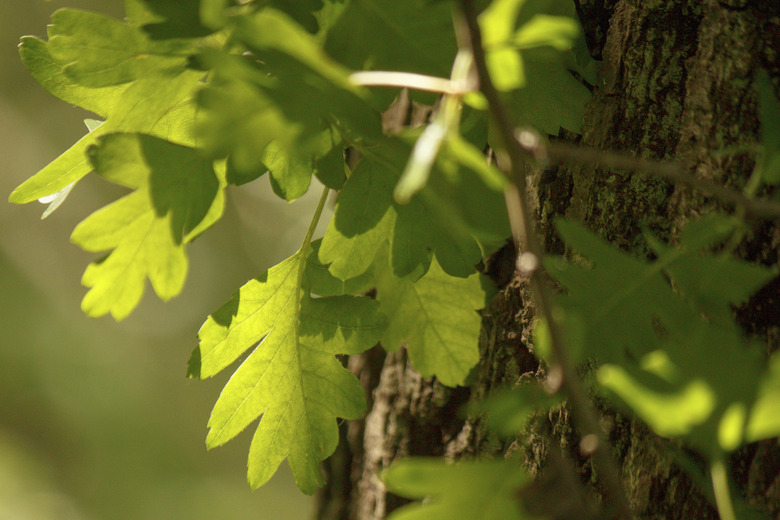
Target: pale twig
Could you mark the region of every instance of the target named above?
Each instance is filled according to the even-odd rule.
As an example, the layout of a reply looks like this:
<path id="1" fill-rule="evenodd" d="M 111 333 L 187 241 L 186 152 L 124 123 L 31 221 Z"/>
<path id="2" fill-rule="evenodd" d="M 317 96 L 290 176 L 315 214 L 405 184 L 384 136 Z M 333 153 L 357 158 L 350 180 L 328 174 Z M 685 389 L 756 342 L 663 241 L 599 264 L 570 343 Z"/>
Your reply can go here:
<path id="1" fill-rule="evenodd" d="M 461 96 L 474 90 L 474 86 L 468 81 L 455 81 L 448 79 L 412 73 L 388 71 L 359 71 L 351 74 L 349 78 L 352 83 L 359 86 L 380 86 L 406 88 L 452 95 Z"/>
<path id="2" fill-rule="evenodd" d="M 470 0 L 461 0 L 461 17 L 456 25 L 459 41 L 471 47 L 479 81 L 479 89 L 486 98 L 490 115 L 494 121 L 497 136 L 500 140 L 496 154 L 499 166 L 506 172 L 515 186 L 518 200 L 516 220 L 521 229 L 513 229 L 513 235 L 522 237 L 525 251 L 518 258 L 517 269 L 530 277 L 537 308 L 546 321 L 550 332 L 551 346 L 556 366 L 551 367 L 551 373 L 559 373 L 560 384 L 568 397 L 573 415 L 583 437 L 594 435 L 589 439 L 598 439 L 593 445 L 592 453 L 607 494 L 608 502 L 617 516 L 627 519 L 631 517 L 630 509 L 618 468 L 611 455 L 597 416 L 590 405 L 589 399 L 568 357 L 563 341 L 563 335 L 553 316 L 552 297 L 547 276 L 540 264 L 543 252 L 532 222 L 527 199 L 522 164 L 529 155 L 515 137 L 514 126 L 492 81 L 487 67 L 477 15 Z"/>

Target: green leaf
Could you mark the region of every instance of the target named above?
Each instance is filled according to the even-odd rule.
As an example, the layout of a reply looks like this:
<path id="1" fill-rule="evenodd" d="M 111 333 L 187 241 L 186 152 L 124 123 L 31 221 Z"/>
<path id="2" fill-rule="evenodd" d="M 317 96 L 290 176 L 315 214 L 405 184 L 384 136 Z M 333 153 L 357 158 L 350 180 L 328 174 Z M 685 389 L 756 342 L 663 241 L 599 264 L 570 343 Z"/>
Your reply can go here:
<path id="1" fill-rule="evenodd" d="M 414 499 L 426 499 L 421 503 L 404 506 L 390 516 L 388 520 L 508 520 L 524 518 L 517 492 L 529 479 L 517 462 L 504 460 L 467 461 L 452 465 L 440 459 L 428 459 L 418 458 L 402 460 L 391 467 L 384 475 L 385 484 L 390 491 L 401 496 Z"/>
<path id="2" fill-rule="evenodd" d="M 113 250 L 108 256 L 90 265 L 84 275 L 82 282 L 91 289 L 83 300 L 82 308 L 89 316 L 101 316 L 110 312 L 118 321 L 127 316 L 140 301 L 147 276 L 160 299 L 167 300 L 180 292 L 187 272 L 185 245 L 220 217 L 224 206 L 223 184 L 216 175 L 210 162 L 203 160 L 195 150 L 150 136 L 137 134 L 114 134 L 103 137 L 87 151 L 96 172 L 108 180 L 135 189 L 132 193 L 94 213 L 77 226 L 71 237 L 72 241 L 86 250 L 96 252 Z"/>
<path id="3" fill-rule="evenodd" d="M 567 65 L 567 56 L 554 49 L 546 48 L 535 48 L 521 51 L 524 67 L 528 81 L 524 87 L 513 90 L 506 95 L 516 121 L 522 125 L 530 125 L 552 135 L 557 135 L 561 127 L 573 132 L 580 132 L 585 105 L 591 98 L 590 91 L 569 72 Z"/>
<path id="4" fill-rule="evenodd" d="M 471 369 L 479 362 L 479 339 L 481 327 L 481 319 L 477 311 L 485 306 L 487 296 L 480 275 L 476 273 L 466 278 L 456 278 L 445 273 L 434 258 L 425 276 L 415 280 L 408 278 L 396 278 L 388 267 L 376 271 L 378 297 L 383 311 L 389 318 L 389 324 L 382 338 L 383 347 L 390 351 L 406 346 L 415 369 L 424 377 L 436 376 L 446 386 L 463 385 Z"/>
<path id="5" fill-rule="evenodd" d="M 396 215 L 391 211 L 392 201 L 393 178 L 378 164 L 372 161 L 362 160 L 351 174 L 339 196 L 334 216 L 329 225 L 319 251 L 319 260 L 329 267 L 330 272 L 337 278 L 345 280 L 359 276 L 366 272 L 372 264 L 379 248 L 391 235 Z"/>
<path id="6" fill-rule="evenodd" d="M 696 448 L 713 457 L 723 450 L 730 451 L 745 442 L 746 412 L 756 400 L 756 381 L 761 379 L 759 350 L 745 339 L 734 320 L 732 306 L 742 301 L 776 274 L 776 270 L 734 260 L 723 255 L 711 256 L 701 249 L 716 245 L 737 228 L 733 219 L 713 215 L 689 224 L 682 233 L 679 247 L 671 248 L 651 240 L 659 259 L 651 263 L 638 260 L 609 246 L 578 224 L 561 221 L 556 225 L 565 242 L 586 258 L 590 269 L 547 259 L 545 264 L 552 275 L 566 287 L 568 294 L 557 299 L 563 311 L 556 311 L 567 336 L 583 341 L 582 357 L 593 357 L 601 366 L 598 370 L 598 382 L 631 408 L 659 435 L 671 437 L 685 436 Z"/>
<path id="7" fill-rule="evenodd" d="M 328 31 L 325 47 L 327 53 L 348 67 L 359 70 L 367 69 L 412 72 L 448 78 L 457 49 L 452 23 L 451 6 L 446 2 L 430 2 L 426 0 L 411 0 L 400 2 L 393 0 L 352 0 L 333 27 Z M 355 42 L 372 43 L 367 45 Z"/>
<path id="8" fill-rule="evenodd" d="M 763 148 L 759 164 L 764 182 L 774 185 L 780 183 L 780 101 L 776 94 L 769 75 L 765 70 L 760 70 L 756 77 L 760 106 L 761 144 Z"/>
<path id="9" fill-rule="evenodd" d="M 456 276 L 467 276 L 475 271 L 474 267 L 480 259 L 480 250 L 472 237 L 452 231 L 440 218 L 427 207 L 422 198 L 414 197 L 409 204 L 399 205 L 393 201 L 392 194 L 398 176 L 389 169 L 392 165 L 366 158 L 357 165 L 344 186 L 333 218 L 324 237 L 319 257 L 322 262 L 330 265 L 329 269 L 333 275 L 344 280 L 358 276 L 368 270 L 380 246 L 390 240 L 391 264 L 396 275 L 401 277 L 409 275 L 419 269 L 426 272 L 434 252 L 445 271 Z"/>
<path id="10" fill-rule="evenodd" d="M 517 122 L 523 125 L 531 125 L 553 135 L 557 134 L 561 127 L 576 132 L 580 130 L 585 103 L 590 99 L 590 92 L 568 71 L 576 61 L 574 52 L 583 38 L 574 6 L 571 2 L 537 2 L 526 0 L 494 0 L 480 17 L 480 25 L 485 36 L 483 44 L 491 77 L 499 90 L 508 93 L 508 98 Z M 584 70 L 578 70 L 584 76 Z"/>
<path id="11" fill-rule="evenodd" d="M 200 17 L 203 11 L 207 11 L 214 8 L 209 1 L 199 0 L 126 0 L 126 11 L 128 21 L 133 25 L 142 27 L 145 33 L 155 40 L 166 39 L 203 37 L 213 32 L 201 23 Z M 220 5 L 219 12 L 224 5 Z M 226 4 L 223 0 L 220 4 Z M 210 7 L 204 7 L 205 3 Z"/>
<path id="12" fill-rule="evenodd" d="M 274 141 L 274 150 L 265 153 L 277 157 L 286 156 L 284 164 L 309 164 L 309 168 L 270 168 L 279 193 L 299 193 L 302 185 L 307 184 L 314 169 L 311 164 L 326 156 L 335 144 L 333 127 L 344 127 L 368 139 L 381 139 L 381 125 L 379 115 L 366 101 L 366 94 L 349 82 L 348 71 L 328 58 L 321 50 L 315 38 L 304 31 L 281 12 L 267 8 L 251 15 L 241 16 L 234 20 L 235 34 L 251 51 L 251 56 L 240 57 L 216 52 L 203 53 L 202 61 L 216 70 L 208 87 L 199 94 L 199 102 L 205 116 L 197 129 L 204 148 L 212 157 L 231 156 L 231 163 L 237 172 L 242 175 L 257 172 L 263 165 L 263 151 Z"/>
<path id="13" fill-rule="evenodd" d="M 566 244 L 585 258 L 592 266 L 588 267 L 547 257 L 544 264 L 549 273 L 567 289 L 567 294 L 556 299 L 577 324 L 577 316 L 581 316 L 587 324 L 586 356 L 591 356 L 601 363 L 615 362 L 620 365 L 628 356 L 637 359 L 657 348 L 661 338 L 658 324 L 667 329 L 684 330 L 688 323 L 697 319 L 696 315 L 673 293 L 661 271 L 649 263 L 632 257 L 610 246 L 579 224 L 571 221 L 557 220 L 556 228 Z M 565 328 L 567 318 L 562 319 Z"/>
<path id="14" fill-rule="evenodd" d="M 315 160 L 315 174 L 320 181 L 326 186 L 336 191 L 341 190 L 347 178 L 346 172 L 347 168 L 344 157 L 344 148 L 336 141 L 332 139 L 330 150 L 324 155 Z"/>
<path id="15" fill-rule="evenodd" d="M 321 239 L 311 243 L 306 259 L 307 264 L 304 272 L 305 284 L 312 293 L 321 296 L 335 296 L 347 294 L 360 294 L 368 291 L 375 286 L 375 282 L 372 270 L 368 270 L 359 276 L 346 280 L 342 280 L 332 275 L 327 266 L 319 260 L 319 252 L 322 241 Z"/>
<path id="16" fill-rule="evenodd" d="M 518 387 L 495 390 L 485 401 L 475 403 L 473 412 L 484 413 L 488 428 L 493 432 L 505 439 L 513 439 L 523 430 L 530 419 L 537 413 L 548 410 L 560 404 L 562 400 L 561 395 L 551 395 L 536 382 L 523 384 Z"/>
<path id="17" fill-rule="evenodd" d="M 171 76 L 166 73 L 152 73 L 135 81 L 121 91 L 112 87 L 105 89 L 97 89 L 98 96 L 93 103 L 88 103 L 89 108 L 101 109 L 98 113 L 106 119 L 104 123 L 89 133 L 42 170 L 14 190 L 8 200 L 15 203 L 26 203 L 55 193 L 85 176 L 92 169 L 85 154 L 88 147 L 96 142 L 97 137 L 115 132 L 134 132 L 150 134 L 181 144 L 191 144 L 190 128 L 195 118 L 194 106 L 190 102 L 193 91 L 200 83 L 202 73 L 186 71 L 180 74 Z M 37 71 L 48 78 L 44 86 L 50 85 L 56 90 L 55 94 L 69 88 L 67 84 L 60 82 L 61 72 L 46 59 L 45 49 L 39 40 L 25 40 L 22 46 L 29 45 L 28 50 L 36 56 L 29 63 L 35 66 L 46 65 Z M 85 90 L 76 90 L 70 102 L 87 95 Z M 64 98 L 72 97 L 67 93 Z"/>
<path id="18" fill-rule="evenodd" d="M 159 70 L 182 70 L 186 65 L 188 56 L 195 51 L 191 40 L 169 40 L 153 41 L 139 29 L 113 18 L 96 13 L 71 9 L 60 9 L 52 15 L 52 24 L 49 28 L 49 51 L 56 60 L 64 64 L 63 73 L 78 84 L 90 87 L 103 87 L 125 83 Z"/>
<path id="19" fill-rule="evenodd" d="M 280 197 L 288 201 L 293 201 L 305 194 L 309 187 L 314 167 L 311 160 L 292 155 L 280 147 L 278 141 L 272 141 L 265 149 L 262 155 L 263 162 L 270 172 L 271 185 L 274 192 Z"/>
<path id="20" fill-rule="evenodd" d="M 374 300 L 349 296 L 311 299 L 302 285 L 305 262 L 304 253 L 299 252 L 243 286 L 229 302 L 210 316 L 199 332 L 200 345 L 191 362 L 191 374 L 203 378 L 212 376 L 232 363 L 247 350 L 252 350 L 223 389 L 210 418 L 207 445 L 211 448 L 228 442 L 262 414 L 250 448 L 248 468 L 249 482 L 254 489 L 268 481 L 282 461 L 287 458 L 297 485 L 306 493 L 311 494 L 324 482 L 318 464 L 334 451 L 338 437 L 336 418 L 358 419 L 365 407 L 365 398 L 356 378 L 336 359 L 335 355 L 360 353 L 376 343 L 385 325 L 385 319 Z"/>
<path id="21" fill-rule="evenodd" d="M 780 353 L 775 352 L 771 357 L 768 364 L 768 368 L 761 381 L 759 388 L 759 393 L 750 413 L 747 426 L 746 441 L 753 442 L 764 439 L 780 436 Z"/>
<path id="22" fill-rule="evenodd" d="M 21 39 L 19 50 L 22 61 L 34 78 L 49 92 L 58 98 L 66 102 L 92 112 L 103 115 L 110 113 L 114 110 L 115 106 L 121 103 L 123 92 L 127 89 L 127 85 L 113 86 L 98 88 L 87 88 L 76 83 L 64 73 L 65 63 L 56 59 L 50 54 L 47 42 L 32 36 L 26 36 Z"/>
<path id="23" fill-rule="evenodd" d="M 42 215 L 40 219 L 45 219 L 60 207 L 70 193 L 75 184 L 76 183 L 71 183 L 61 190 L 54 194 L 39 198 L 38 202 L 49 205 Z M 91 119 L 87 119 L 84 121 L 89 133 L 98 128 L 103 122 Z"/>

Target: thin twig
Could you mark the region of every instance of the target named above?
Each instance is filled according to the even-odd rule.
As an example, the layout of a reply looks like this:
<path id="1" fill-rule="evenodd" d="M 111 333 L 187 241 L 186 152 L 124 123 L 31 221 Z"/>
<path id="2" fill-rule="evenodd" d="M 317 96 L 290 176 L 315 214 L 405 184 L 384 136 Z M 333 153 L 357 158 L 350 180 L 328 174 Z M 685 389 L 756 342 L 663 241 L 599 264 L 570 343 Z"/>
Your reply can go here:
<path id="1" fill-rule="evenodd" d="M 618 468 L 609 451 L 609 447 L 596 415 L 564 347 L 562 333 L 553 316 L 551 292 L 546 274 L 539 263 L 543 252 L 532 222 L 526 194 L 525 181 L 521 166 L 530 155 L 515 138 L 514 127 L 488 72 L 477 15 L 470 0 L 461 0 L 461 16 L 456 25 L 459 41 L 471 46 L 480 88 L 488 103 L 490 116 L 493 118 L 500 142 L 496 155 L 499 163 L 514 184 L 517 193 L 520 229 L 513 230 L 513 235 L 522 235 L 525 252 L 518 257 L 517 268 L 521 273 L 529 275 L 534 294 L 536 305 L 549 327 L 552 350 L 557 367 L 552 367 L 551 374 L 558 373 L 561 386 L 568 396 L 572 412 L 583 438 L 597 439 L 592 453 L 607 494 L 607 503 L 617 517 L 627 519 L 631 518 L 630 506 L 624 490 Z"/>
<path id="2" fill-rule="evenodd" d="M 351 74 L 349 78 L 352 83 L 359 86 L 381 86 L 407 88 L 444 94 L 460 96 L 475 89 L 466 81 L 454 81 L 443 78 L 412 73 L 389 71 L 359 71 Z"/>
<path id="3" fill-rule="evenodd" d="M 675 184 L 684 185 L 710 195 L 722 202 L 743 208 L 745 213 L 757 217 L 772 219 L 780 218 L 780 204 L 752 198 L 738 191 L 730 189 L 710 181 L 692 176 L 686 172 L 680 163 L 671 161 L 660 161 L 641 158 L 627 154 L 608 151 L 557 141 L 545 143 L 535 131 L 523 129 L 517 135 L 517 140 L 526 153 L 543 164 L 547 163 L 572 162 L 615 170 L 629 171 L 666 180 Z"/>

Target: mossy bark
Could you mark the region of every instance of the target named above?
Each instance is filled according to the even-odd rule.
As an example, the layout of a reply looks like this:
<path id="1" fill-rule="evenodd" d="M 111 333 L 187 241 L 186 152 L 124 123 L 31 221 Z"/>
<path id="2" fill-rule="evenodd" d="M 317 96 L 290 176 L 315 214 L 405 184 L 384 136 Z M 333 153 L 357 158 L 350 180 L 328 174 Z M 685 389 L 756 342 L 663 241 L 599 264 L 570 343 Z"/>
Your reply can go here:
<path id="1" fill-rule="evenodd" d="M 777 93 L 780 82 L 780 2 L 758 0 L 578 0 L 577 5 L 593 56 L 602 61 L 600 78 L 586 111 L 582 136 L 560 135 L 566 139 L 603 150 L 627 152 L 646 158 L 678 161 L 693 175 L 736 188 L 744 186 L 753 168 L 753 156 L 744 145 L 758 140 L 757 99 L 753 83 L 757 69 L 768 69 Z M 335 456 L 324 465 L 330 482 L 318 497 L 318 519 L 380 520 L 404 501 L 386 492 L 379 475 L 396 459 L 416 455 L 459 457 L 520 451 L 536 481 L 526 502 L 533 511 L 556 518 L 589 518 L 601 499 L 596 471 L 577 451 L 577 437 L 564 408 L 548 415 L 511 443 L 502 443 L 487 433 L 479 417 L 463 417 L 459 412 L 468 401 L 482 399 L 496 388 L 538 375 L 540 368 L 533 355 L 532 326 L 535 314 L 527 281 L 512 272 L 514 253 L 509 245 L 492 259 L 488 268 L 502 288 L 484 312 L 482 358 L 469 388 L 447 389 L 434 380 L 422 380 L 402 351 L 385 356 L 378 350 L 350 361 L 371 399 L 371 408 L 364 420 L 342 424 L 342 441 Z M 641 257 L 647 254 L 642 236 L 646 229 L 672 242 L 686 220 L 719 207 L 718 203 L 697 192 L 647 177 L 566 164 L 535 176 L 533 190 L 539 230 L 548 252 L 565 252 L 551 225 L 554 214 L 577 219 L 614 244 Z M 642 519 L 717 518 L 705 481 L 698 481 L 701 461 L 678 445 L 656 437 L 639 423 L 600 406 L 634 514 Z M 780 450 L 776 441 L 746 446 L 731 459 L 736 490 L 745 503 L 772 518 L 780 518 Z M 774 281 L 736 312 L 746 331 L 765 339 L 768 353 L 775 350 L 780 336 L 780 282 Z M 759 222 L 738 248 L 743 258 L 770 265 L 778 262 L 780 223 Z"/>

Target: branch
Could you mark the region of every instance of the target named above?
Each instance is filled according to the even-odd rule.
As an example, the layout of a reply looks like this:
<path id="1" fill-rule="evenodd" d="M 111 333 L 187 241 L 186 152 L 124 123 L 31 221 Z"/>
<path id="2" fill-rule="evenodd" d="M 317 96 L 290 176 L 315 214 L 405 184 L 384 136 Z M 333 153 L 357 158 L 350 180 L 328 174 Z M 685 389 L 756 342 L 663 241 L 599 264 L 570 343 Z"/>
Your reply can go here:
<path id="1" fill-rule="evenodd" d="M 615 170 L 633 171 L 645 175 L 660 178 L 676 184 L 684 185 L 710 195 L 722 202 L 743 208 L 748 215 L 770 219 L 780 218 L 780 205 L 772 202 L 755 199 L 710 181 L 692 176 L 686 172 L 680 163 L 645 159 L 626 154 L 600 150 L 593 148 L 556 141 L 546 143 L 535 130 L 523 129 L 517 133 L 517 140 L 524 152 L 542 164 L 565 162 L 572 162 Z"/>
<path id="2" fill-rule="evenodd" d="M 541 269 L 540 260 L 543 252 L 532 222 L 526 194 L 525 181 L 521 166 L 525 159 L 533 159 L 532 155 L 520 145 L 514 134 L 514 127 L 489 74 L 476 13 L 471 0 L 460 0 L 461 11 L 456 19 L 456 27 L 459 43 L 470 47 L 480 84 L 480 90 L 488 102 L 490 115 L 494 121 L 499 141 L 496 155 L 499 166 L 505 171 L 514 185 L 517 195 L 517 228 L 512 229 L 514 235 L 523 239 L 523 243 L 518 243 L 518 252 L 523 244 L 526 251 L 519 255 L 517 262 L 518 271 L 529 276 L 537 307 L 547 322 L 550 333 L 552 350 L 557 366 L 551 367 L 549 379 L 556 380 L 568 396 L 574 418 L 584 439 L 588 439 L 592 453 L 608 497 L 607 504 L 613 508 L 616 516 L 627 519 L 632 516 L 618 468 L 609 451 L 609 447 L 596 415 L 591 406 L 587 395 L 569 359 L 563 342 L 562 333 L 553 316 L 552 297 L 546 273 Z"/>

